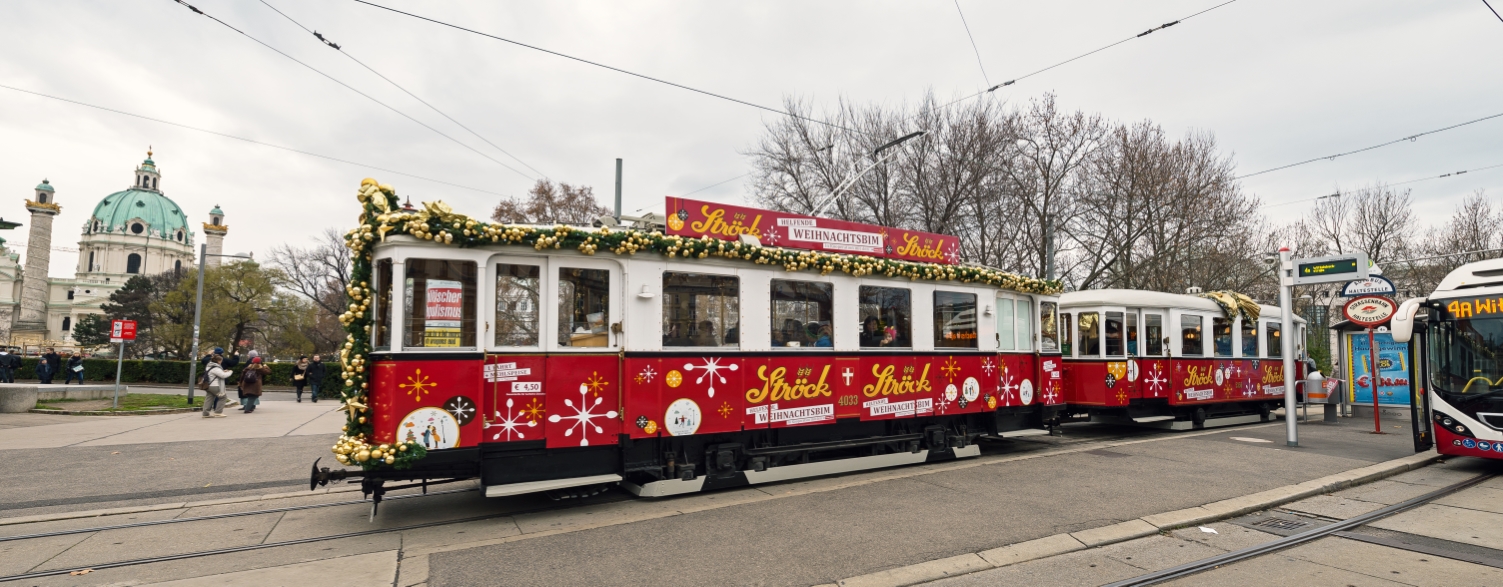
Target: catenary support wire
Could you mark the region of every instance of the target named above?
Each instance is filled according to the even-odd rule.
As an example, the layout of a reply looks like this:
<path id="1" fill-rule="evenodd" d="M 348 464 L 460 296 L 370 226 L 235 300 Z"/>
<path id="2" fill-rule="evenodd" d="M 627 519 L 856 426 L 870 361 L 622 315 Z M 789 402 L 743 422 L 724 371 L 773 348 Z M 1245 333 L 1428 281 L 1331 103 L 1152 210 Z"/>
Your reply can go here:
<path id="1" fill-rule="evenodd" d="M 1426 131 L 1381 143 L 1353 150 L 1309 159 L 1235 177 L 1234 179 L 1242 179 L 1300 166 L 1324 160 L 1329 160 L 1373 150 L 1407 141 L 1414 141 L 1423 136 L 1431 135 L 1485 121 L 1503 117 L 1503 113 L 1498 113 L 1432 130 Z"/>

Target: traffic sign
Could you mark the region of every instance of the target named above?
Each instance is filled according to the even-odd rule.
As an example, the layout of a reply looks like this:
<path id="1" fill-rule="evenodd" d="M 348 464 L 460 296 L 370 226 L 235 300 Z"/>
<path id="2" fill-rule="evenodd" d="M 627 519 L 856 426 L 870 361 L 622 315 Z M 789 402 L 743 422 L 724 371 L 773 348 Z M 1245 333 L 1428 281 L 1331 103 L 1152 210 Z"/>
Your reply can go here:
<path id="1" fill-rule="evenodd" d="M 1365 253 L 1359 252 L 1352 254 L 1302 259 L 1294 259 L 1295 271 L 1293 275 L 1293 285 L 1303 285 L 1361 280 L 1368 277 L 1370 264 Z"/>
<path id="2" fill-rule="evenodd" d="M 1343 309 L 1344 316 L 1355 325 L 1365 328 L 1375 328 L 1387 323 L 1393 316 L 1397 308 L 1397 304 L 1389 297 L 1374 295 L 1367 295 L 1354 298 L 1346 303 Z"/>
<path id="3" fill-rule="evenodd" d="M 113 320 L 111 323 L 111 342 L 119 342 L 127 340 L 135 340 L 137 329 L 137 322 L 132 320 Z"/>
<path id="4" fill-rule="evenodd" d="M 1347 283 L 1341 292 L 1342 297 L 1354 297 L 1366 295 L 1391 295 L 1396 293 L 1396 287 L 1392 281 L 1378 274 L 1371 274 L 1366 278 L 1352 281 Z"/>

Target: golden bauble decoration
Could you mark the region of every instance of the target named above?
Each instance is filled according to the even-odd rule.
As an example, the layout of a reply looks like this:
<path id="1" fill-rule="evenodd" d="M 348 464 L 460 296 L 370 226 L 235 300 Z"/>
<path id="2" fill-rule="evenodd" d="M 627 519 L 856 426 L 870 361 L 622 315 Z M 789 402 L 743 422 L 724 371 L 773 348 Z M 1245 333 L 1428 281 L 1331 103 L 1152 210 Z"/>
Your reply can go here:
<path id="1" fill-rule="evenodd" d="M 362 451 L 357 453 L 355 457 L 358 462 L 365 462 L 370 459 L 371 454 L 366 451 Z"/>
<path id="2" fill-rule="evenodd" d="M 387 456 L 385 459 L 386 464 L 390 465 L 395 463 L 395 459 L 396 460 L 394 456 Z"/>

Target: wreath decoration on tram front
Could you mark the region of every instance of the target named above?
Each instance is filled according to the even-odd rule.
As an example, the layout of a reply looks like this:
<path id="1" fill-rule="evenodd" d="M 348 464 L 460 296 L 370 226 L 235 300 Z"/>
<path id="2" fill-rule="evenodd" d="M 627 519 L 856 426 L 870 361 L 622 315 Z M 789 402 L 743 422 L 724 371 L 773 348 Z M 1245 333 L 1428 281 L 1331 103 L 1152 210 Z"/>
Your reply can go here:
<path id="1" fill-rule="evenodd" d="M 637 230 L 587 229 L 560 225 L 552 227 L 522 226 L 479 221 L 455 212 L 443 202 L 424 202 L 421 209 L 401 208 L 394 188 L 369 178 L 362 180 L 357 197 L 362 206 L 358 227 L 345 234 L 345 245 L 353 252 L 351 281 L 347 291 L 347 311 L 338 316 L 348 335 L 339 355 L 344 386 L 342 394 L 346 416 L 343 434 L 332 449 L 338 462 L 368 469 L 387 467 L 405 470 L 428 453 L 419 443 L 373 444 L 373 419 L 367 395 L 370 380 L 371 290 L 373 246 L 394 234 L 463 247 L 503 244 L 529 246 L 537 250 L 571 247 L 589 256 L 603 249 L 622 256 L 651 251 L 668 257 L 691 258 L 724 257 L 766 265 L 781 265 L 787 272 L 816 270 L 823 274 L 839 271 L 853 276 L 878 275 L 901 278 L 983 284 L 1024 293 L 1054 295 L 1064 290 L 1061 281 L 1037 279 L 980 266 L 944 265 L 754 245 L 709 238 L 691 238 Z"/>

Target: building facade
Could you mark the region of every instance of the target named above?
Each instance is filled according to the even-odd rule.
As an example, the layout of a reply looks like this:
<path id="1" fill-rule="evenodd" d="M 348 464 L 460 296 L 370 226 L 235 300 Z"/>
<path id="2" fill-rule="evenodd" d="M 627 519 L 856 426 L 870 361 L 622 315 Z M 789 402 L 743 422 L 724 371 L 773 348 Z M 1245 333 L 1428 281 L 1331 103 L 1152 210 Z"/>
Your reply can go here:
<path id="1" fill-rule="evenodd" d="M 15 345 L 73 345 L 72 327 L 83 314 L 102 314 L 100 306 L 131 277 L 195 269 L 195 235 L 182 208 L 161 190 L 161 173 L 148 151 L 146 159 L 135 169 L 133 182 L 128 188 L 103 197 L 83 225 L 78 245 L 79 260 L 73 278 L 47 276 L 52 246 L 52 220 L 62 211 L 55 188 L 46 180 L 36 187 L 34 198 L 25 202 L 30 219 L 24 266 L 18 254 L 6 248 L 0 248 L 0 343 Z M 211 249 L 219 250 L 227 230 L 220 207 L 215 206 L 203 226 Z"/>

